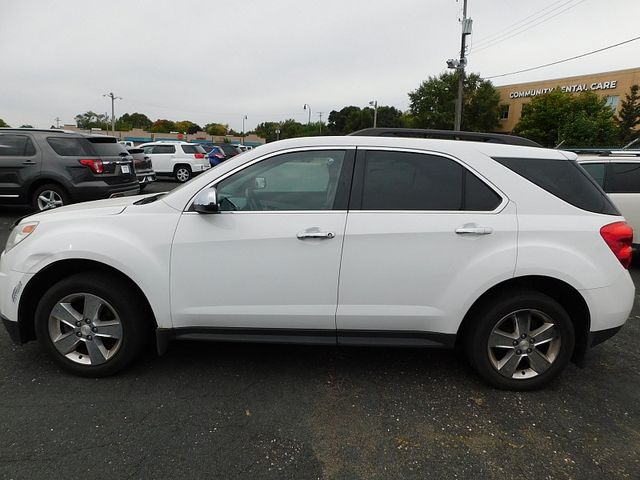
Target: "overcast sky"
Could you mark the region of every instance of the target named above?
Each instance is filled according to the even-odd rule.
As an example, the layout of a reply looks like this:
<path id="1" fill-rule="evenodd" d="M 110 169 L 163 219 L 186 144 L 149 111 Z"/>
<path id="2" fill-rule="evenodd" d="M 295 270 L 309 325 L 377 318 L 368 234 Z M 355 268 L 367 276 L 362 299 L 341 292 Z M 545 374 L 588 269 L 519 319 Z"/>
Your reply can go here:
<path id="1" fill-rule="evenodd" d="M 48 128 L 59 116 L 64 123 L 74 123 L 74 115 L 90 110 L 111 114 L 110 101 L 102 95 L 111 91 L 124 99 L 116 101 L 116 116 L 140 111 L 153 119 L 190 120 L 202 125 L 211 122 L 226 123 L 240 131 L 243 115 L 247 114 L 246 130 L 263 121 L 276 121 L 291 118 L 306 122 L 305 103 L 312 106 L 314 120 L 346 105 L 364 106 L 371 100 L 405 110 L 408 106 L 407 94 L 428 77 L 445 71 L 447 59 L 459 56 L 462 1 L 450 0 L 248 0 L 112 1 L 0 0 L 0 117 L 13 126 L 25 124 Z M 469 0 L 468 16 L 474 19 L 468 70 L 486 76 L 505 73 L 562 59 L 639 36 L 640 0 Z M 544 69 L 494 80 L 497 85 L 640 67 L 640 40 L 605 52 Z M 515 24 L 521 30 L 507 30 Z M 501 40 L 525 29 L 521 34 Z"/>

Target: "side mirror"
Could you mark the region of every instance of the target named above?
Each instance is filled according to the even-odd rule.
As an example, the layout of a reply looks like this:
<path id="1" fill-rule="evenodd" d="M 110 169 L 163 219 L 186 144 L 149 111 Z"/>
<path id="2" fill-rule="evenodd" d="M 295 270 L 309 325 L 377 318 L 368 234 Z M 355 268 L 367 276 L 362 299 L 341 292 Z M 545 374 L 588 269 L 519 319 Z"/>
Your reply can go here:
<path id="1" fill-rule="evenodd" d="M 197 212 L 203 214 L 210 214 L 219 212 L 219 206 L 217 202 L 217 192 L 215 187 L 211 187 L 200 192 L 196 195 L 193 205 L 193 209 Z"/>

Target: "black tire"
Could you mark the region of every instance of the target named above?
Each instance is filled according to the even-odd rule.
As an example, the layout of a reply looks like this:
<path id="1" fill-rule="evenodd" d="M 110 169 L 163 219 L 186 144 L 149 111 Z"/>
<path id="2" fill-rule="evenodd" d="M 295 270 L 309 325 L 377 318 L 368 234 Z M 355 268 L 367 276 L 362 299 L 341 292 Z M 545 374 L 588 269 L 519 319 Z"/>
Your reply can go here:
<path id="1" fill-rule="evenodd" d="M 31 205 L 35 210 L 40 211 L 67 205 L 71 202 L 68 194 L 64 188 L 56 184 L 46 184 L 38 187 L 33 193 L 31 197 Z"/>
<path id="2" fill-rule="evenodd" d="M 480 307 L 466 338 L 466 352 L 471 364 L 481 377 L 494 387 L 511 390 L 534 390 L 545 386 L 560 374 L 570 361 L 575 345 L 575 334 L 573 324 L 568 314 L 560 304 L 550 297 L 534 290 L 518 290 L 493 298 Z M 528 317 L 530 326 L 525 339 L 521 336 Z M 508 329 L 513 325 L 513 332 Z"/>
<path id="3" fill-rule="evenodd" d="M 49 289 L 42 297 L 35 312 L 35 327 L 38 341 L 55 362 L 65 370 L 78 376 L 99 377 L 112 375 L 129 365 L 143 350 L 151 334 L 150 321 L 142 300 L 131 290 L 131 286 L 117 276 L 98 272 L 89 272 L 74 275 L 60 281 Z M 71 306 L 64 309 L 71 312 L 73 321 L 71 325 L 60 320 L 60 315 L 52 316 L 53 311 L 60 312 L 60 303 Z M 95 310 L 95 315 L 90 315 L 87 298 L 104 301 Z M 69 350 L 66 356 L 54 344 L 54 338 L 58 339 L 58 345 L 62 348 L 61 340 L 66 341 L 65 351 Z M 93 317 L 96 322 L 90 322 L 84 317 Z"/>
<path id="4" fill-rule="evenodd" d="M 174 171 L 174 176 L 175 180 L 181 183 L 185 183 L 192 178 L 192 173 L 190 165 L 181 164 L 175 166 Z"/>

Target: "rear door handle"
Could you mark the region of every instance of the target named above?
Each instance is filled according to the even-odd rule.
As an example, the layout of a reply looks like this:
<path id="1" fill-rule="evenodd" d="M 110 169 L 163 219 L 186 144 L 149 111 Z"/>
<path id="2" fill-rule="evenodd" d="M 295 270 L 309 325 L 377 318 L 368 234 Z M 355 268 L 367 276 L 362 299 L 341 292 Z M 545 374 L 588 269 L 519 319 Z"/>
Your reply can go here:
<path id="1" fill-rule="evenodd" d="M 312 239 L 331 239 L 335 237 L 335 234 L 332 232 L 305 231 L 297 233 L 297 237 L 299 240 Z"/>
<path id="2" fill-rule="evenodd" d="M 461 235 L 485 235 L 493 233 L 493 229 L 489 227 L 469 226 L 464 226 L 456 229 L 454 233 Z"/>
<path id="3" fill-rule="evenodd" d="M 25 160 L 27 161 L 23 161 L 22 164 L 27 165 L 35 165 L 36 163 L 36 162 L 29 160 Z"/>

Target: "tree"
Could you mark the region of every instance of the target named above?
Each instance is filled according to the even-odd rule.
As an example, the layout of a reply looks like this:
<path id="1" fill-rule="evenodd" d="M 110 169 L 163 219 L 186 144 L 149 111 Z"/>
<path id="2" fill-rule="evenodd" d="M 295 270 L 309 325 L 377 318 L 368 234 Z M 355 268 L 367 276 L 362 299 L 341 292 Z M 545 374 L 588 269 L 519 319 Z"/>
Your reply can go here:
<path id="1" fill-rule="evenodd" d="M 636 84 L 631 86 L 630 93 L 626 94 L 625 99 L 621 102 L 621 106 L 616 121 L 618 126 L 620 139 L 624 144 L 626 144 L 639 137 L 640 133 L 636 128 L 640 123 L 640 86 Z"/>
<path id="2" fill-rule="evenodd" d="M 121 116 L 116 122 L 116 129 L 124 131 L 126 130 L 130 130 L 135 128 L 142 129 L 147 131 L 151 128 L 152 122 L 145 114 L 135 112 L 131 114 L 126 113 Z"/>
<path id="3" fill-rule="evenodd" d="M 176 131 L 174 122 L 166 119 L 159 119 L 152 123 L 151 132 L 156 133 L 168 133 L 172 131 Z"/>
<path id="4" fill-rule="evenodd" d="M 7 124 L 4 120 L 0 118 L 0 127 L 9 127 L 11 126 Z"/>
<path id="5" fill-rule="evenodd" d="M 334 135 L 345 135 L 361 129 L 373 127 L 374 117 L 374 109 L 369 107 L 362 108 L 355 106 L 347 106 L 338 111 L 334 110 L 330 112 L 328 119 L 328 131 Z M 390 106 L 379 106 L 377 114 L 377 127 L 401 127 L 405 126 L 402 112 L 394 107 Z"/>
<path id="6" fill-rule="evenodd" d="M 437 77 L 430 77 L 419 86 L 416 90 L 409 93 L 412 126 L 418 128 L 453 129 L 455 114 L 455 105 L 457 96 L 459 72 L 454 73 L 446 72 Z M 499 125 L 499 94 L 495 89 L 490 81 L 482 80 L 478 74 L 472 73 L 465 77 L 463 107 L 461 126 L 462 130 L 475 131 L 491 131 Z"/>
<path id="7" fill-rule="evenodd" d="M 227 134 L 229 130 L 228 124 L 210 123 L 205 125 L 204 129 L 209 135 L 216 136 L 223 136 Z"/>
<path id="8" fill-rule="evenodd" d="M 185 120 L 183 121 L 175 122 L 174 127 L 175 125 L 175 130 L 181 133 L 194 134 L 203 129 L 199 125 L 190 121 Z"/>
<path id="9" fill-rule="evenodd" d="M 594 92 L 585 92 L 577 96 L 555 89 L 549 93 L 535 97 L 527 104 L 523 105 L 521 118 L 514 128 L 514 133 L 531 139 L 547 147 L 554 147 L 562 142 L 565 147 L 587 147 L 610 146 L 616 143 L 617 131 L 613 111 L 606 104 L 606 99 L 598 97 Z"/>
<path id="10" fill-rule="evenodd" d="M 81 129 L 89 130 L 92 128 L 99 128 L 103 130 L 109 130 L 109 119 L 107 115 L 103 114 L 98 114 L 92 111 L 89 111 L 83 114 L 79 114 L 75 116 L 76 126 Z"/>

